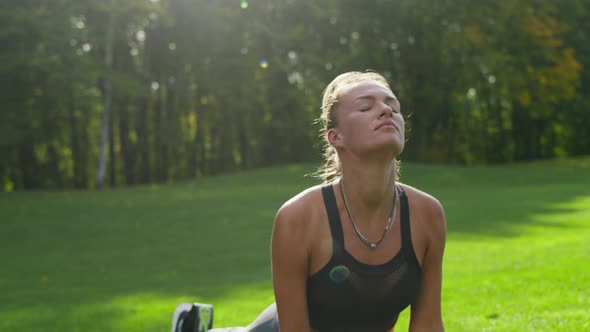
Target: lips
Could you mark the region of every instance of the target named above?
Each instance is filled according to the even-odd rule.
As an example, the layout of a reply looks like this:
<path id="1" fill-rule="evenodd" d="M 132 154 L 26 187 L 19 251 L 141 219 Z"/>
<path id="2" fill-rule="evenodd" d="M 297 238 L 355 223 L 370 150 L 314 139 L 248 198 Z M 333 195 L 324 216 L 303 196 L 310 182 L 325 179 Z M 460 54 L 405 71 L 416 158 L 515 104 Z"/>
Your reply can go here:
<path id="1" fill-rule="evenodd" d="M 396 129 L 399 130 L 393 120 L 388 120 L 380 123 L 375 129 L 376 130 L 377 130 L 385 126 L 391 126 Z"/>

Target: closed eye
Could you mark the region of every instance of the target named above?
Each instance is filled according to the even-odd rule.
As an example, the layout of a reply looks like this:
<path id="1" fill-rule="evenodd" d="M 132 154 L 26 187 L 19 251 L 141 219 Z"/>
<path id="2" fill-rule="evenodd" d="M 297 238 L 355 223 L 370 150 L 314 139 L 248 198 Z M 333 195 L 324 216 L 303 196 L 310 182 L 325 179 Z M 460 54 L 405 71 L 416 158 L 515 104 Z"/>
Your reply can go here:
<path id="1" fill-rule="evenodd" d="M 390 105 L 391 110 L 392 108 L 393 113 L 399 114 L 400 113 L 401 113 L 400 109 L 398 105 Z"/>

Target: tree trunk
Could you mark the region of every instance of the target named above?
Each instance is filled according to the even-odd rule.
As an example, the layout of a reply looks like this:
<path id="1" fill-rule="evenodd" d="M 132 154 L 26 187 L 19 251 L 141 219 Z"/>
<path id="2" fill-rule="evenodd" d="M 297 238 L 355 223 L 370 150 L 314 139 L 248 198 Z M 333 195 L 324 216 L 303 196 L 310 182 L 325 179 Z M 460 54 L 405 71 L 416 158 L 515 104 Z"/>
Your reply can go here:
<path id="1" fill-rule="evenodd" d="M 81 124 L 79 132 L 80 144 L 80 149 L 81 151 L 80 156 L 81 184 L 83 188 L 90 188 L 92 179 L 92 174 L 89 166 L 90 164 L 90 153 L 91 149 L 90 144 L 90 137 L 88 129 L 90 125 L 90 115 L 88 110 L 84 111 L 81 111 L 80 124 Z"/>
<path id="2" fill-rule="evenodd" d="M 166 105 L 164 133 L 163 148 L 164 148 L 165 176 L 165 180 L 173 178 L 181 161 L 176 158 L 177 154 L 177 150 L 175 149 L 177 140 L 180 130 L 177 125 L 178 124 L 176 116 L 176 93 L 174 83 L 168 83 L 166 91 Z"/>
<path id="3" fill-rule="evenodd" d="M 160 83 L 160 87 L 156 94 L 157 96 L 155 108 L 156 115 L 155 118 L 155 140 L 156 162 L 156 178 L 158 182 L 164 182 L 166 179 L 166 170 L 167 162 L 166 158 L 165 137 L 165 130 L 164 103 L 164 90 L 163 92 L 164 87 Z"/>
<path id="4" fill-rule="evenodd" d="M 115 187 L 117 183 L 116 179 L 117 179 L 116 159 L 115 142 L 114 124 L 115 120 L 115 114 L 114 109 L 111 109 L 111 115 L 109 118 L 109 129 L 110 127 L 108 138 L 109 136 L 109 155 L 108 159 L 109 165 L 109 184 L 111 187 Z"/>
<path id="5" fill-rule="evenodd" d="M 112 98 L 112 87 L 108 73 L 103 79 L 103 103 L 104 107 L 102 123 L 101 139 L 97 171 L 97 188 L 101 189 L 104 183 L 106 163 L 106 147 L 109 134 L 110 117 Z M 113 61 L 113 49 L 114 17 L 114 12 L 111 11 L 108 18 L 105 48 L 105 65 L 107 73 L 111 70 Z M 114 5 L 115 1 L 111 1 L 111 4 Z"/>
<path id="6" fill-rule="evenodd" d="M 526 113 L 526 109 L 524 108 L 517 101 L 513 103 L 513 107 L 511 116 L 512 126 L 512 138 L 514 142 L 515 147 L 514 156 L 516 161 L 529 160 L 531 157 L 530 148 L 531 148 L 529 140 L 530 134 L 528 117 Z"/>
<path id="7" fill-rule="evenodd" d="M 74 93 L 75 92 L 71 91 L 69 104 L 68 107 L 68 114 L 70 129 L 70 148 L 72 151 L 73 173 L 73 186 L 78 189 L 83 188 L 82 175 L 83 169 L 81 169 L 82 164 L 81 155 L 80 141 L 78 127 L 78 122 L 76 118 L 76 114 L 74 98 Z"/>
<path id="8" fill-rule="evenodd" d="M 245 122 L 248 121 L 243 117 L 239 123 L 238 133 L 240 156 L 241 160 L 240 167 L 244 169 L 248 168 L 249 164 L 248 153 L 248 139 L 246 131 L 246 126 Z"/>
<path id="9" fill-rule="evenodd" d="M 136 131 L 138 140 L 137 147 L 139 158 L 141 162 L 139 164 L 141 168 L 139 182 L 142 183 L 149 183 L 151 180 L 151 175 L 150 144 L 148 135 L 149 131 L 148 123 L 148 97 L 142 97 L 142 99 L 139 103 L 138 118 L 136 122 Z"/>
<path id="10" fill-rule="evenodd" d="M 190 153 L 190 159 L 188 168 L 189 176 L 196 176 L 200 175 L 199 172 L 198 164 L 200 157 L 200 150 L 202 149 L 201 128 L 201 115 L 199 111 L 200 107 L 197 106 L 195 110 L 196 120 L 195 137 L 194 135 L 193 141 L 188 144 Z"/>
<path id="11" fill-rule="evenodd" d="M 206 174 L 206 163 L 207 153 L 205 145 L 205 115 L 206 111 L 203 104 L 196 108 L 196 113 L 197 120 L 193 151 L 194 149 L 194 163 L 195 175 L 202 175 Z"/>
<path id="12" fill-rule="evenodd" d="M 40 169 L 38 163 L 34 154 L 34 150 L 33 146 L 32 141 L 29 137 L 24 137 L 19 146 L 19 151 L 18 156 L 20 173 L 20 186 L 16 187 L 21 187 L 26 190 L 35 188 L 39 186 L 38 176 Z"/>
<path id="13" fill-rule="evenodd" d="M 127 98 L 121 106 L 119 113 L 119 141 L 121 145 L 121 153 L 123 161 L 123 170 L 125 179 L 125 183 L 129 186 L 134 185 L 134 175 L 135 159 L 134 154 L 131 150 L 131 144 L 129 136 L 129 109 L 128 111 L 129 104 Z"/>

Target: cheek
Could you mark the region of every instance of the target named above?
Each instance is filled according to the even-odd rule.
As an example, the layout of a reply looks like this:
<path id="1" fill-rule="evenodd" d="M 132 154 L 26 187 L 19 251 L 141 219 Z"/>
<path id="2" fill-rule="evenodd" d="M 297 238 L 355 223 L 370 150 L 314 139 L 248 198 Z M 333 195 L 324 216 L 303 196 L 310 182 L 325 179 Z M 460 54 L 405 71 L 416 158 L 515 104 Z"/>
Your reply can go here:
<path id="1" fill-rule="evenodd" d="M 340 125 L 344 137 L 353 137 L 358 136 L 359 130 L 359 128 L 354 118 L 350 116 L 341 121 Z"/>
<path id="2" fill-rule="evenodd" d="M 405 133 L 405 121 L 402 115 L 398 115 L 397 117 L 396 115 L 396 120 L 395 120 L 399 127 L 402 133 Z"/>

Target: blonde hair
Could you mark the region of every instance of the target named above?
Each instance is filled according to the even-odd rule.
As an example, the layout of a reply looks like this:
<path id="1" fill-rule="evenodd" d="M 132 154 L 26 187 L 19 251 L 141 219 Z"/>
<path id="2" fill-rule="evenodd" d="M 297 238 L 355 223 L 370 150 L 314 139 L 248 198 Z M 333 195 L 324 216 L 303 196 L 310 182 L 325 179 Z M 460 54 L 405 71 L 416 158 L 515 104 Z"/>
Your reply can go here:
<path id="1" fill-rule="evenodd" d="M 335 111 L 338 105 L 338 98 L 345 88 L 357 83 L 369 81 L 374 81 L 385 86 L 391 90 L 391 88 L 385 77 L 375 72 L 366 72 L 353 71 L 341 74 L 332 80 L 325 89 L 322 95 L 322 112 L 317 121 L 321 126 L 319 133 L 323 140 L 323 150 L 324 163 L 318 170 L 315 175 L 326 183 L 331 182 L 342 175 L 341 163 L 336 150 L 327 140 L 327 132 L 337 125 Z M 396 160 L 397 167 L 396 176 L 397 181 L 399 170 L 399 161 Z"/>

